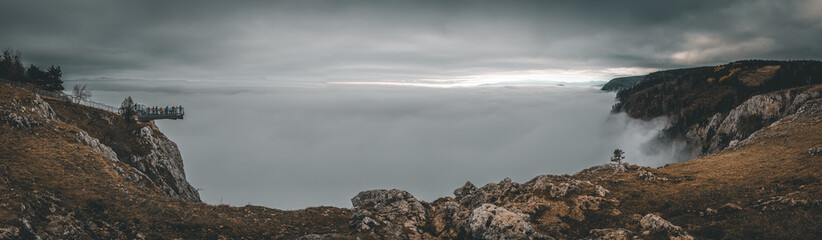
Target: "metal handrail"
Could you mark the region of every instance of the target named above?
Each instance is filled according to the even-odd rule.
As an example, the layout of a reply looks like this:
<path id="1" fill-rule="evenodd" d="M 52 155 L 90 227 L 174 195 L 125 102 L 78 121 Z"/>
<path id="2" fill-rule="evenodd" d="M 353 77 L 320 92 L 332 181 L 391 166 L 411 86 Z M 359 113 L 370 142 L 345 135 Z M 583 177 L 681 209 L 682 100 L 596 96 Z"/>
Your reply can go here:
<path id="1" fill-rule="evenodd" d="M 40 89 L 33 84 L 29 83 L 15 82 L 4 79 L 0 79 L 0 82 L 4 83 L 10 86 L 23 88 L 37 94 L 42 96 L 46 96 L 60 100 L 70 102 L 76 103 L 91 107 L 116 113 L 118 112 L 116 107 L 106 104 L 86 99 L 79 99 L 75 96 L 58 91 L 49 91 Z"/>
<path id="2" fill-rule="evenodd" d="M 138 118 L 144 121 L 156 119 L 183 119 L 185 112 L 183 107 L 172 107 L 167 110 L 163 108 L 157 108 L 155 111 L 150 109 L 154 109 L 141 104 L 135 104 L 134 109 L 136 114 Z"/>
<path id="3" fill-rule="evenodd" d="M 4 83 L 11 86 L 23 88 L 42 96 L 46 96 L 60 100 L 80 104 L 91 107 L 111 112 L 120 114 L 120 108 L 106 104 L 86 99 L 81 99 L 76 96 L 58 91 L 48 91 L 37 88 L 34 84 L 10 81 L 5 79 L 0 78 L 0 82 Z M 135 104 L 134 109 L 139 119 L 182 119 L 185 113 L 184 108 L 180 107 L 175 111 L 166 112 L 162 110 L 154 112 L 150 111 L 146 111 L 147 106 L 140 104 Z"/>

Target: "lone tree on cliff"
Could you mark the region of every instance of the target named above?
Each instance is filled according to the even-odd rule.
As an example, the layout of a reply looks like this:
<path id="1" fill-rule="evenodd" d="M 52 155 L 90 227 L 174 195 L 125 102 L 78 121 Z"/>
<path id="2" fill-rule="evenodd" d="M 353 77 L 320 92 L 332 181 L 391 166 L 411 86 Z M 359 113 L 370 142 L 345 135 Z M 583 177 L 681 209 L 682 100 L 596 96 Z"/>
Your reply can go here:
<path id="1" fill-rule="evenodd" d="M 120 112 L 124 118 L 125 122 L 129 125 L 135 122 L 133 117 L 136 113 L 134 109 L 135 104 L 130 96 L 126 97 L 122 103 L 121 102 Z"/>
<path id="2" fill-rule="evenodd" d="M 615 162 L 619 164 L 621 164 L 621 160 L 625 158 L 623 150 L 617 148 L 617 149 L 614 150 L 613 155 L 610 160 L 610 161 Z"/>

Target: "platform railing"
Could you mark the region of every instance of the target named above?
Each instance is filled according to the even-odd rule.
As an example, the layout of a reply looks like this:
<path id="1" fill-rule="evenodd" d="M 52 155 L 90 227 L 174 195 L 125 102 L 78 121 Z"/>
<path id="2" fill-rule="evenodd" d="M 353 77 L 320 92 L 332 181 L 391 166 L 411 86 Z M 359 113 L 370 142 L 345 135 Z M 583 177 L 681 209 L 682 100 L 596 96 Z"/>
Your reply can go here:
<path id="1" fill-rule="evenodd" d="M 60 91 L 49 91 L 41 89 L 30 83 L 26 83 L 11 81 L 4 79 L 0 79 L 0 82 L 4 83 L 10 86 L 16 87 L 23 88 L 39 95 L 45 96 L 59 100 L 76 103 L 91 107 L 116 113 L 118 112 L 118 108 L 107 104 L 94 101 L 86 99 L 79 99 L 72 95 L 64 93 Z"/>

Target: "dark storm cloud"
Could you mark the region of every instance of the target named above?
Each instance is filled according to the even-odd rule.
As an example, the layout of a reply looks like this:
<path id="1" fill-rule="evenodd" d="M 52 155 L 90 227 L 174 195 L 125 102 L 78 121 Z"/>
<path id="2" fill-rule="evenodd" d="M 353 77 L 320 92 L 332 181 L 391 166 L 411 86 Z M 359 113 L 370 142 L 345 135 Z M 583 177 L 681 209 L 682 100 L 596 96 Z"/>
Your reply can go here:
<path id="1" fill-rule="evenodd" d="M 818 1 L 740 1 L 287 1 L 2 1 L 0 44 L 20 50 L 29 62 L 39 64 L 57 64 L 65 66 L 68 78 L 116 78 L 238 80 L 289 83 L 340 81 L 414 81 L 427 78 L 447 79 L 451 77 L 521 70 L 545 70 L 602 69 L 631 67 L 662 68 L 721 63 L 744 58 L 806 59 L 822 56 L 822 49 L 816 45 L 822 38 L 822 4 Z"/>

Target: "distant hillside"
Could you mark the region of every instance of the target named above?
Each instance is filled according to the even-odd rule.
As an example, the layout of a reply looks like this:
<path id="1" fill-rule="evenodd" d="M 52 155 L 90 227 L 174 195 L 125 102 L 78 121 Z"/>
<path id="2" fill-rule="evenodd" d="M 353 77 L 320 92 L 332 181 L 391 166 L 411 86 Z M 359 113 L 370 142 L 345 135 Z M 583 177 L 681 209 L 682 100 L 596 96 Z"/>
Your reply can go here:
<path id="1" fill-rule="evenodd" d="M 633 87 L 641 81 L 646 76 L 644 75 L 642 76 L 635 76 L 615 78 L 606 83 L 600 90 L 607 91 L 617 91 Z"/>
<path id="2" fill-rule="evenodd" d="M 807 101 L 818 97 L 818 93 L 805 88 L 798 88 L 822 83 L 822 61 L 780 61 L 746 60 L 723 65 L 661 71 L 649 74 L 633 88 L 623 89 L 616 94 L 618 102 L 612 109 L 616 112 L 624 112 L 632 117 L 646 119 L 664 116 L 670 119 L 672 126 L 666 131 L 669 138 L 686 140 L 694 147 L 693 154 L 700 155 L 719 151 L 735 140 L 740 141 L 757 130 L 797 110 L 798 106 Z M 749 102 L 753 96 L 793 88 L 794 90 L 756 98 Z M 721 132 L 719 127 L 724 123 L 724 127 Z M 739 107 L 743 108 L 736 111 L 731 111 Z M 740 114 L 744 115 L 744 119 L 740 119 Z M 738 113 L 732 116 L 729 113 Z M 777 112 L 772 114 L 768 111 Z"/>

